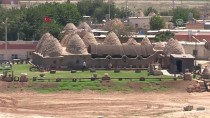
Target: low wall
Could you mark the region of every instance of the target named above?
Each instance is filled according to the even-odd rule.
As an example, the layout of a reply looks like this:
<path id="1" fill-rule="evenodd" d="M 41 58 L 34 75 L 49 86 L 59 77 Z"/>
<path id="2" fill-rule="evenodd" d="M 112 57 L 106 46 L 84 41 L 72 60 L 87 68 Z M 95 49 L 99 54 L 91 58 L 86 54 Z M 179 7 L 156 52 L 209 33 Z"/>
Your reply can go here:
<path id="1" fill-rule="evenodd" d="M 33 54 L 32 63 L 36 65 L 42 66 L 46 68 L 54 67 L 58 68 L 65 67 L 63 68 L 74 69 L 81 69 L 83 61 L 85 60 L 87 65 L 87 68 L 95 67 L 96 68 L 108 68 L 109 63 L 113 64 L 112 65 L 112 68 L 118 68 L 116 67 L 123 68 L 143 68 L 147 68 L 150 63 L 153 63 L 159 61 L 161 64 L 164 63 L 164 59 L 160 59 L 160 56 L 158 55 L 162 54 L 162 51 L 158 51 L 151 55 L 146 58 L 140 57 L 133 58 L 129 58 L 125 57 L 125 59 L 123 58 L 112 58 L 109 60 L 106 58 L 92 58 L 90 54 L 86 55 L 67 55 L 59 57 L 54 57 L 56 58 L 50 57 L 43 57 L 35 53 Z"/>
<path id="2" fill-rule="evenodd" d="M 184 49 L 185 49 L 185 53 L 188 54 L 189 54 L 193 55 L 193 50 L 197 49 L 198 51 L 196 59 L 201 60 L 209 60 L 210 56 L 210 50 L 208 50 L 204 47 L 205 43 L 204 42 L 198 43 L 193 42 L 191 43 L 183 43 L 185 42 L 181 43 Z"/>

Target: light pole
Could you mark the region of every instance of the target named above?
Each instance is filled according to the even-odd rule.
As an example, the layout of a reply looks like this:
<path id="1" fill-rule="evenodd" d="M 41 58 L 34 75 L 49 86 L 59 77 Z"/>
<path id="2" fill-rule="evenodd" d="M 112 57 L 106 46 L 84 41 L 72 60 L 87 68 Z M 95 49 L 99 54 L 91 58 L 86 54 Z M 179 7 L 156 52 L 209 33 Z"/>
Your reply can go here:
<path id="1" fill-rule="evenodd" d="M 8 59 L 7 54 L 7 25 L 8 17 L 7 19 L 6 17 L 5 22 L 2 23 L 5 25 L 5 60 L 7 60 Z"/>

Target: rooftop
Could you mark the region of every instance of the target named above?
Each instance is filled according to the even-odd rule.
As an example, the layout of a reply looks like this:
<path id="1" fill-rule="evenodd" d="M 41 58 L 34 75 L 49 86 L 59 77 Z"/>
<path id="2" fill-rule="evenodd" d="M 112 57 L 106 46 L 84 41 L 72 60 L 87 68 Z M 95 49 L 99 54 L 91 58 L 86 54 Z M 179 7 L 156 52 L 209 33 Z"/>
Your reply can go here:
<path id="1" fill-rule="evenodd" d="M 171 54 L 172 57 L 177 58 L 196 58 L 190 54 Z"/>

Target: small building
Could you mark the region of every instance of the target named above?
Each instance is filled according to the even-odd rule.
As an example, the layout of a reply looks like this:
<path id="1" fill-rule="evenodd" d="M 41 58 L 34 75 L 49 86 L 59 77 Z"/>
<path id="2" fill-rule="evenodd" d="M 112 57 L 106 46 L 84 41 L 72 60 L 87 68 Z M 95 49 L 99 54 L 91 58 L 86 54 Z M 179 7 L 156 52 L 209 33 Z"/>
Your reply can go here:
<path id="1" fill-rule="evenodd" d="M 152 16 L 144 16 L 142 17 L 131 17 L 127 18 L 129 19 L 129 24 L 135 28 L 138 29 L 144 29 L 149 30 L 150 28 L 150 23 L 149 23 Z M 166 22 L 170 22 L 172 18 L 172 16 L 161 16 L 165 21 Z"/>
<path id="2" fill-rule="evenodd" d="M 190 32 L 181 32 L 175 33 L 175 39 L 177 39 L 179 41 L 190 41 L 194 42 L 195 41 L 194 38 L 199 39 L 197 40 L 202 41 L 204 39 L 209 42 L 210 40 L 210 32 L 206 32 L 208 31 L 204 32 L 200 31 L 196 32 L 188 31 Z"/>
<path id="3" fill-rule="evenodd" d="M 190 54 L 171 54 L 170 57 L 169 72 L 171 73 L 175 73 L 173 74 L 178 73 L 184 73 L 187 68 L 189 70 L 189 72 L 193 72 L 194 68 L 194 63 L 195 57 Z"/>
<path id="4" fill-rule="evenodd" d="M 32 52 L 34 52 L 37 44 L 37 41 L 33 42 L 35 41 L 28 41 L 19 40 L 15 41 L 8 41 L 6 46 L 5 44 L 5 41 L 0 41 L 0 60 L 5 60 L 20 59 L 24 59 L 31 58 L 32 56 Z"/>
<path id="5" fill-rule="evenodd" d="M 198 21 L 194 20 L 196 21 L 191 21 L 187 23 L 186 24 L 186 28 L 189 29 L 204 29 L 204 21 Z"/>

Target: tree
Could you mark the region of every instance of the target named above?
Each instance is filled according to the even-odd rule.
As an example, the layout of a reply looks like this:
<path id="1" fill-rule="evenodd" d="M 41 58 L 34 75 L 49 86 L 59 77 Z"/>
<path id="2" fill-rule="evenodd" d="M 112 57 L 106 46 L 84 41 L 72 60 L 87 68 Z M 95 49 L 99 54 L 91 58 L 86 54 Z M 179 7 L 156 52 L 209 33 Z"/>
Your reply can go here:
<path id="1" fill-rule="evenodd" d="M 148 13 L 155 12 L 153 13 L 158 14 L 158 11 L 155 9 L 151 7 L 148 7 L 144 12 L 145 16 L 148 16 L 150 14 Z"/>
<path id="2" fill-rule="evenodd" d="M 87 15 L 92 17 L 98 21 L 98 22 L 102 22 L 103 19 L 106 19 L 106 17 L 109 13 L 109 5 L 110 7 L 110 14 L 111 12 L 110 17 L 111 19 L 118 18 L 125 18 L 127 15 L 127 17 L 132 15 L 132 13 L 128 8 L 126 12 L 126 9 L 122 7 L 123 8 L 117 8 L 115 4 L 113 3 L 115 2 L 109 2 L 111 3 L 105 2 L 103 1 L 105 0 L 81 0 L 77 3 L 77 7 L 81 15 Z"/>
<path id="3" fill-rule="evenodd" d="M 161 41 L 165 41 L 169 40 L 169 39 L 174 37 L 175 36 L 174 33 L 173 33 L 169 31 L 164 31 L 166 32 L 161 32 L 157 34 L 156 33 L 155 40 L 157 42 Z"/>
<path id="4" fill-rule="evenodd" d="M 153 30 L 157 30 L 161 29 L 165 27 L 165 23 L 164 19 L 159 16 L 160 15 L 156 15 L 152 17 L 151 16 L 150 23 L 150 29 Z"/>
<path id="5" fill-rule="evenodd" d="M 65 4 L 51 3 L 47 3 L 45 4 L 40 4 L 40 5 L 27 8 L 15 9 L 11 9 L 5 12 L 7 14 L 4 14 L 0 16 L 0 20 L 6 18 L 4 17 L 8 17 L 8 40 L 16 40 L 19 33 L 20 38 L 24 40 L 39 40 L 43 33 L 48 32 L 52 33 L 57 39 L 60 32 L 65 25 L 70 22 L 75 24 L 76 25 L 80 22 L 80 18 L 81 18 L 80 14 L 77 9 L 77 8 L 74 4 L 68 3 L 70 4 L 63 3 Z M 50 20 L 52 21 L 47 23 L 43 21 L 43 18 L 46 17 L 46 16 L 53 20 Z M 0 37 L 4 37 L 3 36 L 4 29 L 0 24 Z M 1 13 L 1 9 L 0 7 L 0 11 Z"/>
<path id="6" fill-rule="evenodd" d="M 178 7 L 175 9 L 174 8 L 173 15 L 173 23 L 176 24 L 177 19 L 182 19 L 184 22 L 185 24 L 189 19 L 190 21 L 189 17 L 189 15 L 191 12 L 193 16 L 192 17 L 196 19 L 198 19 L 200 16 L 199 10 L 196 8 L 190 8 L 192 9 L 188 8 Z"/>

